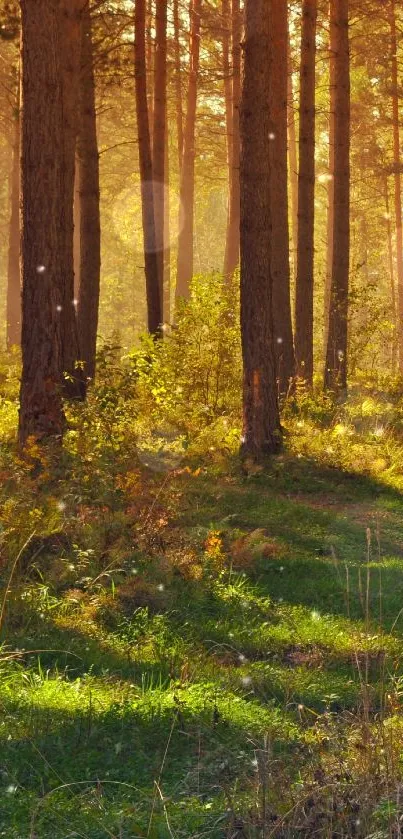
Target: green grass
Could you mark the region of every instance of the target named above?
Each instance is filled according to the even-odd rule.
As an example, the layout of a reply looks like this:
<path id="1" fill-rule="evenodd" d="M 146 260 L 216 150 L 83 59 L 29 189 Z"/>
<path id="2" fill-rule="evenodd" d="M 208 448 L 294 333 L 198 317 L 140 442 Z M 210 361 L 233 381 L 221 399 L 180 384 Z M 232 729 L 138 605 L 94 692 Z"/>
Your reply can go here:
<path id="1" fill-rule="evenodd" d="M 366 713 L 374 724 L 385 711 L 385 693 L 394 693 L 394 708 L 387 712 L 394 725 L 399 725 L 403 605 L 403 505 L 400 464 L 371 472 L 368 463 L 386 457 L 401 450 L 398 434 L 382 441 L 367 431 L 356 431 L 349 452 L 342 447 L 329 455 L 327 439 L 337 426 L 306 419 L 290 421 L 286 451 L 263 470 L 246 476 L 232 456 L 214 459 L 209 453 L 190 468 L 167 477 L 133 464 L 132 451 L 98 449 L 89 467 L 75 437 L 63 467 L 47 463 L 44 479 L 16 461 L 4 432 L 3 466 L 7 473 L 1 503 L 5 546 L 11 546 L 4 570 L 4 584 L 18 547 L 34 529 L 42 538 L 57 530 L 67 536 L 56 551 L 45 546 L 31 566 L 28 556 L 12 581 L 2 630 L 3 650 L 0 657 L 0 834 L 13 839 L 122 838 L 263 837 L 260 822 L 263 754 L 276 781 L 268 797 L 279 824 L 301 788 L 310 790 L 315 766 L 339 761 L 360 778 L 362 774 L 350 747 Z M 357 837 L 388 829 L 381 792 L 368 806 L 372 816 L 354 829 Z M 252 560 L 238 568 L 233 565 L 233 543 L 259 530 Z M 147 586 L 140 600 L 138 592 L 120 599 L 128 581 L 140 579 Z M 282 837 L 315 835 L 312 825 L 305 833 L 265 833 Z M 117 476 L 134 473 L 133 482 L 116 483 Z M 322 450 L 312 430 L 323 432 Z M 218 550 L 207 548 L 212 533 Z M 267 538 L 276 549 L 265 552 Z M 332 836 L 324 826 L 317 835 Z"/>

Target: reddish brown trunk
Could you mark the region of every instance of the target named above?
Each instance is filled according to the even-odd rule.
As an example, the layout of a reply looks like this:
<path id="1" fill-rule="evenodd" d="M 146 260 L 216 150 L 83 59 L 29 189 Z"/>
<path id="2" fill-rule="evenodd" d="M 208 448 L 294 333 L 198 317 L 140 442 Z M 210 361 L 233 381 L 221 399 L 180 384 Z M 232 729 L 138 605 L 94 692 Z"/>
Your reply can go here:
<path id="1" fill-rule="evenodd" d="M 293 260 L 294 276 L 296 279 L 297 265 L 298 223 L 298 163 L 294 99 L 292 67 L 289 44 L 288 67 L 288 129 L 289 159 L 289 167 L 291 194 L 291 207 Z"/>
<path id="2" fill-rule="evenodd" d="M 390 280 L 391 300 L 392 314 L 393 330 L 391 346 L 392 373 L 396 372 L 397 348 L 396 344 L 398 328 L 397 321 L 397 307 L 395 283 L 395 276 L 392 231 L 389 194 L 388 181 L 387 176 L 385 178 L 385 204 L 387 231 L 388 249 L 388 263 Z"/>
<path id="3" fill-rule="evenodd" d="M 298 375 L 308 383 L 312 384 L 313 368 L 313 299 L 314 277 L 314 204 L 315 182 L 315 66 L 317 5 L 316 0 L 303 0 L 302 16 L 301 60 L 300 83 L 300 118 L 298 196 L 298 245 L 297 260 L 295 349 Z"/>
<path id="4" fill-rule="evenodd" d="M 181 174 L 183 151 L 183 113 L 182 90 L 181 75 L 182 71 L 181 64 L 180 34 L 179 13 L 178 0 L 173 0 L 174 45 L 175 86 L 176 108 L 177 132 L 178 150 L 179 172 Z"/>
<path id="5" fill-rule="evenodd" d="M 79 288 L 77 316 L 81 355 L 84 365 L 84 372 L 86 377 L 93 379 L 95 374 L 100 280 L 101 256 L 99 164 L 96 118 L 95 83 L 93 61 L 92 29 L 89 4 L 83 13 L 79 103 L 79 127 L 77 141 L 77 177 L 79 197 L 79 252 L 80 256 L 79 265 L 80 283 Z"/>
<path id="6" fill-rule="evenodd" d="M 232 92 L 232 78 L 230 64 L 231 26 L 230 0 L 222 0 L 222 61 L 226 127 L 227 162 L 229 173 L 229 177 L 231 177 L 232 161 L 232 145 L 233 123 Z"/>
<path id="7" fill-rule="evenodd" d="M 287 65 L 288 42 L 287 7 L 287 0 L 272 0 L 272 29 L 271 33 L 273 61 L 271 79 L 270 118 L 270 149 L 272 246 L 273 311 L 279 391 L 285 395 L 295 374 L 295 365 L 292 326 L 290 290 L 290 269 L 288 207 L 287 127 L 288 107 L 287 74 L 284 70 Z"/>
<path id="8" fill-rule="evenodd" d="M 146 289 L 148 320 L 148 328 L 151 334 L 155 335 L 159 333 L 162 322 L 162 302 L 158 279 L 158 263 L 156 243 L 152 162 L 149 119 L 147 100 L 147 77 L 145 39 L 145 0 L 136 0 L 135 9 L 135 73 L 136 107 L 141 188 L 142 212 Z"/>
<path id="9" fill-rule="evenodd" d="M 276 368 L 272 311 L 272 282 L 271 267 L 272 253 L 271 218 L 270 135 L 269 103 L 272 69 L 271 38 L 272 28 L 270 0 L 245 0 L 244 66 L 240 124 L 241 134 L 241 332 L 244 369 L 243 392 L 243 453 L 257 460 L 279 449 L 281 437 L 277 397 Z"/>
<path id="10" fill-rule="evenodd" d="M 192 0 L 190 11 L 191 26 L 190 31 L 190 58 L 186 121 L 185 124 L 180 192 L 180 231 L 178 241 L 176 299 L 189 297 L 191 280 L 193 275 L 194 243 L 194 223 L 195 159 L 195 135 L 197 96 L 200 52 L 200 34 L 201 0 Z"/>
<path id="11" fill-rule="evenodd" d="M 397 46 L 396 17 L 396 5 L 395 0 L 391 0 L 390 13 L 391 43 L 392 102 L 393 116 L 393 131 L 394 179 L 395 190 L 394 195 L 394 200 L 396 231 L 396 254 L 398 297 L 398 353 L 399 371 L 403 374 L 403 239 L 402 216 L 401 181 L 400 169 L 401 165 L 400 148 L 400 123 L 399 108 Z"/>
<path id="12" fill-rule="evenodd" d="M 163 308 L 164 290 L 164 261 L 165 241 L 164 236 L 166 220 L 165 212 L 166 188 L 166 174 L 165 170 L 166 158 L 167 132 L 166 118 L 167 110 L 167 0 L 156 0 L 156 38 L 155 61 L 154 94 L 153 152 L 154 207 L 156 244 L 158 268 L 158 284 L 161 304 Z"/>
<path id="13" fill-rule="evenodd" d="M 327 224 L 326 274 L 325 280 L 324 299 L 324 357 L 326 361 L 329 326 L 329 317 L 332 273 L 333 255 L 334 204 L 334 149 L 335 139 L 334 135 L 335 129 L 334 115 L 335 109 L 335 51 L 336 47 L 335 40 L 335 25 L 330 2 L 329 11 L 329 129 L 329 166 L 327 191 L 328 195 Z"/>
<path id="14" fill-rule="evenodd" d="M 58 309 L 62 304 L 61 289 L 63 284 L 64 270 L 63 260 L 65 217 L 63 133 L 63 112 L 61 47 L 59 37 L 59 0 L 21 0 L 22 30 L 21 48 L 22 54 L 21 215 L 21 251 L 23 286 L 22 309 L 22 368 L 19 422 L 19 441 L 22 446 L 30 436 L 39 439 L 62 436 L 64 424 L 60 386 L 60 371 L 62 359 L 61 335 Z"/>
<path id="15" fill-rule="evenodd" d="M 241 64 L 241 49 L 242 17 L 240 9 L 240 0 L 232 0 L 232 113 L 231 117 L 232 133 L 231 151 L 229 177 L 229 195 L 228 218 L 224 267 L 224 275 L 229 278 L 239 265 L 240 229 L 240 142 L 239 113 L 241 89 L 241 78 L 240 74 Z"/>
<path id="16" fill-rule="evenodd" d="M 21 344 L 21 294 L 20 269 L 20 234 L 19 211 L 20 189 L 20 116 L 18 103 L 18 109 L 15 117 L 14 136 L 10 182 L 10 202 L 11 208 L 9 230 L 8 265 L 7 280 L 7 348 Z"/>
<path id="17" fill-rule="evenodd" d="M 346 395 L 347 387 L 348 296 L 349 286 L 350 221 L 350 89 L 348 0 L 333 0 L 333 8 L 335 32 L 335 60 L 334 159 L 334 213 L 332 279 L 329 322 L 329 332 L 325 376 L 325 387 L 342 396 Z"/>

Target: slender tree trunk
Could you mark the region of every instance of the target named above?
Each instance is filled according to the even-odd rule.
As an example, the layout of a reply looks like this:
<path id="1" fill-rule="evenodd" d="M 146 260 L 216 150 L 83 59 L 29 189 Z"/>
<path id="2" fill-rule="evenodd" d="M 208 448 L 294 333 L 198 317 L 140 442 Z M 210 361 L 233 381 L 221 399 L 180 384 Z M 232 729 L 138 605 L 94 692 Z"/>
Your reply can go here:
<path id="1" fill-rule="evenodd" d="M 288 73 L 288 132 L 290 185 L 291 199 L 291 216 L 292 224 L 291 228 L 292 234 L 294 276 L 296 279 L 297 267 L 298 224 L 298 162 L 294 100 L 292 68 L 289 44 Z"/>
<path id="2" fill-rule="evenodd" d="M 232 135 L 229 180 L 229 195 L 228 218 L 224 267 L 224 276 L 231 277 L 239 264 L 240 232 L 240 141 L 239 114 L 241 91 L 241 52 L 242 18 L 240 7 L 240 0 L 232 0 L 232 113 L 231 117 Z"/>
<path id="3" fill-rule="evenodd" d="M 150 127 L 153 124 L 153 88 L 154 66 L 154 55 L 152 34 L 153 18 L 153 0 L 147 0 L 146 23 L 146 31 L 145 35 L 146 43 L 146 62 L 147 84 L 147 100 Z M 152 135 L 151 133 L 150 138 L 151 146 L 152 144 Z"/>
<path id="4" fill-rule="evenodd" d="M 299 176 L 298 181 L 298 240 L 296 294 L 296 325 L 295 348 L 298 375 L 308 383 L 312 384 L 313 368 L 313 301 L 314 279 L 314 204 L 315 182 L 315 65 L 317 5 L 316 0 L 303 0 L 302 19 L 300 88 Z"/>
<path id="5" fill-rule="evenodd" d="M 163 276 L 164 286 L 163 313 L 163 320 L 164 324 L 169 325 L 171 320 L 171 263 L 170 234 L 170 193 L 169 189 L 170 169 L 169 142 L 167 138 L 165 145 L 165 189 L 164 214 L 164 272 Z M 168 119 L 166 115 L 166 124 L 168 129 Z"/>
<path id="6" fill-rule="evenodd" d="M 11 207 L 9 232 L 7 287 L 7 348 L 21 344 L 21 294 L 20 271 L 20 232 L 19 213 L 20 191 L 20 115 L 18 102 L 15 118 L 10 185 L 10 200 Z"/>
<path id="7" fill-rule="evenodd" d="M 155 225 L 153 177 L 149 119 L 147 100 L 147 87 L 145 37 L 145 0 L 136 0 L 135 9 L 135 71 L 136 105 L 141 190 L 145 269 L 147 306 L 148 316 L 148 328 L 151 334 L 155 335 L 159 333 L 162 322 L 162 302 L 159 285 L 158 266 Z"/>
<path id="8" fill-rule="evenodd" d="M 398 79 L 397 43 L 396 20 L 396 5 L 395 0 L 391 0 L 390 11 L 391 45 L 392 95 L 393 123 L 394 181 L 395 185 L 395 196 L 394 200 L 396 228 L 396 255 L 398 295 L 398 351 L 399 371 L 403 374 L 403 240 L 402 217 L 401 181 L 400 130 Z"/>
<path id="9" fill-rule="evenodd" d="M 78 117 L 78 108 L 81 30 L 81 17 L 85 0 L 61 0 L 59 20 L 63 67 L 62 79 L 64 130 L 63 136 L 64 164 L 65 223 L 64 234 L 63 263 L 64 267 L 62 291 L 63 300 L 60 321 L 62 336 L 62 359 L 61 376 L 64 392 L 70 398 L 85 398 L 85 379 L 82 368 L 78 363 L 81 359 L 78 338 L 74 283 L 74 208 L 75 157 Z"/>
<path id="10" fill-rule="evenodd" d="M 201 0 L 191 0 L 190 15 L 190 55 L 189 78 L 187 101 L 187 109 L 184 136 L 182 169 L 180 191 L 180 231 L 178 241 L 176 295 L 177 299 L 189 297 L 190 285 L 193 275 L 194 245 L 194 218 L 195 164 L 195 137 L 196 115 L 200 52 L 200 34 Z"/>
<path id="11" fill-rule="evenodd" d="M 347 388 L 348 297 L 349 287 L 350 221 L 350 86 L 348 0 L 333 0 L 333 7 L 335 22 L 335 105 L 334 188 L 334 221 L 332 277 L 327 355 L 325 375 L 325 387 L 333 391 L 340 396 L 345 396 Z"/>
<path id="12" fill-rule="evenodd" d="M 21 0 L 22 32 L 21 46 L 22 54 L 21 214 L 21 252 L 23 287 L 22 308 L 22 368 L 19 421 L 19 443 L 23 446 L 30 435 L 35 438 L 62 437 L 64 421 L 60 388 L 60 372 L 62 353 L 59 308 L 62 304 L 61 292 L 64 270 L 63 259 L 65 212 L 63 177 L 64 156 L 63 151 L 63 113 L 61 47 L 59 37 L 59 0 Z"/>
<path id="13" fill-rule="evenodd" d="M 327 212 L 327 234 L 326 257 L 326 270 L 324 296 L 324 349 L 323 351 L 325 363 L 326 359 L 329 327 L 329 317 L 331 290 L 333 257 L 334 206 L 334 159 L 335 137 L 335 81 L 336 27 L 334 17 L 332 11 L 332 0 L 330 0 L 329 11 L 329 154 L 327 192 L 327 199 L 328 203 Z"/>
<path id="14" fill-rule="evenodd" d="M 288 15 L 287 0 L 271 0 L 272 6 L 271 18 L 272 22 L 272 49 L 273 59 L 271 81 L 270 112 L 270 152 L 272 243 L 273 315 L 276 347 L 277 371 L 280 394 L 286 393 L 295 374 L 295 365 L 292 326 L 290 290 L 290 269 L 288 201 L 287 132 L 288 102 L 287 77 L 288 30 L 287 19 Z"/>
<path id="15" fill-rule="evenodd" d="M 96 357 L 96 348 L 100 286 L 101 252 L 99 164 L 99 156 L 97 138 L 95 80 L 94 74 L 92 32 L 90 6 L 88 4 L 83 13 L 79 107 L 79 127 L 77 139 L 77 176 L 80 208 L 79 217 L 79 250 L 80 254 L 79 269 L 80 278 L 77 315 L 81 357 L 84 362 L 84 373 L 87 378 L 93 379 L 95 375 Z"/>
<path id="16" fill-rule="evenodd" d="M 182 89 L 181 75 L 182 71 L 181 64 L 180 35 L 179 10 L 179 0 L 173 0 L 173 13 L 174 35 L 174 56 L 175 78 L 176 117 L 177 123 L 178 156 L 179 166 L 179 174 L 182 169 L 183 147 L 183 112 Z"/>
<path id="17" fill-rule="evenodd" d="M 397 352 L 397 334 L 398 330 L 397 319 L 397 307 L 395 283 L 395 276 L 394 261 L 390 205 L 388 179 L 386 175 L 384 184 L 385 190 L 385 204 L 387 231 L 388 249 L 388 263 L 390 280 L 391 300 L 393 325 L 393 329 L 391 345 L 391 351 L 392 371 L 394 374 L 396 370 Z"/>
<path id="18" fill-rule="evenodd" d="M 226 127 L 227 162 L 229 173 L 229 177 L 231 176 L 232 162 L 233 109 L 232 104 L 232 69 L 230 65 L 231 31 L 231 19 L 230 0 L 222 0 L 222 62 Z"/>
<path id="19" fill-rule="evenodd" d="M 272 310 L 272 294 L 271 253 L 272 241 L 270 157 L 270 135 L 269 102 L 272 71 L 271 37 L 272 27 L 270 0 L 245 0 L 244 66 L 240 124 L 241 134 L 241 330 L 244 371 L 243 388 L 243 453 L 257 460 L 279 449 L 281 442 L 281 433 L 277 397 L 276 366 Z"/>
<path id="20" fill-rule="evenodd" d="M 165 243 L 164 236 L 166 219 L 165 215 L 166 185 L 166 173 L 165 169 L 167 132 L 166 118 L 167 110 L 167 0 L 156 0 L 156 40 L 155 63 L 154 92 L 153 153 L 153 160 L 154 206 L 156 245 L 158 268 L 158 282 L 161 305 L 161 323 L 163 319 L 162 314 L 164 294 L 164 261 Z"/>

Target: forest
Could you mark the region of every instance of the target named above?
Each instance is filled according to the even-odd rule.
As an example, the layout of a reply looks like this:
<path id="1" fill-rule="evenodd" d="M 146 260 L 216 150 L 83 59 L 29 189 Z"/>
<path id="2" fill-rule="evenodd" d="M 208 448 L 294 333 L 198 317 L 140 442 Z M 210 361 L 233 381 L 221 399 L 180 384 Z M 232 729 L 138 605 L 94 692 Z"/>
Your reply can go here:
<path id="1" fill-rule="evenodd" d="M 0 468 L 0 838 L 17 839 L 402 839 L 403 824 L 403 5 L 397 0 L 0 0 Z"/>

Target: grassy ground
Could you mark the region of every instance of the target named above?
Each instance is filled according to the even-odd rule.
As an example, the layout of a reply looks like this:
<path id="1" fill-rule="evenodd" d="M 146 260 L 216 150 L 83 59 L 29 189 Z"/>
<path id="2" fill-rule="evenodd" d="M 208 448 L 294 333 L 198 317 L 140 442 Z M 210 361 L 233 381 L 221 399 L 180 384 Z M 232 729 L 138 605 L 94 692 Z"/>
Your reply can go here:
<path id="1" fill-rule="evenodd" d="M 397 403 L 362 395 L 329 422 L 306 406 L 286 417 L 286 450 L 263 470 L 240 466 L 234 456 L 219 451 L 191 454 L 168 471 L 165 453 L 152 469 L 136 457 L 125 430 L 121 448 L 94 435 L 89 414 L 73 419 L 61 465 L 52 451 L 43 457 L 33 447 L 25 460 L 19 459 L 11 443 L 14 420 L 12 400 L 3 403 L 1 519 L 4 561 L 0 701 L 0 834 L 12 839 L 66 839 L 70 837 L 254 839 L 258 837 L 400 837 L 402 645 L 403 473 Z"/>

